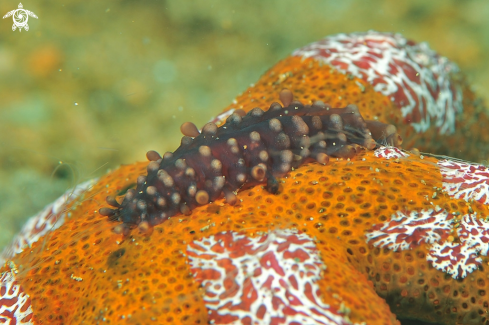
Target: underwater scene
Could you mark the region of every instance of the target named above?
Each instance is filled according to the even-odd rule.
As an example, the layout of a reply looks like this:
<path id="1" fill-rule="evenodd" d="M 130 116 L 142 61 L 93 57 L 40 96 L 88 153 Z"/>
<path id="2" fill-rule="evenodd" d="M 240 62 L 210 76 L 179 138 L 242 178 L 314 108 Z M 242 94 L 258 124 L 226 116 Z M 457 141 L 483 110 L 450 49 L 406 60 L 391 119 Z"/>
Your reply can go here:
<path id="1" fill-rule="evenodd" d="M 0 2 L 0 205 L 0 324 L 309 324 L 388 324 L 489 325 L 489 110 L 489 2 L 481 0 L 261 1 L 188 0 L 136 1 L 47 1 Z"/>

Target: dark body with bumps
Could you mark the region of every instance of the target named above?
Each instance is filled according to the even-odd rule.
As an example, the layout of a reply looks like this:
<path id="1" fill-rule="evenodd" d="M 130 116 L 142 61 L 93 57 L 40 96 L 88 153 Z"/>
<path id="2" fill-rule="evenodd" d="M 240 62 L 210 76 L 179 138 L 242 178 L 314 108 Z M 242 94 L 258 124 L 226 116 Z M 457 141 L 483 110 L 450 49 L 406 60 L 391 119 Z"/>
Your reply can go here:
<path id="1" fill-rule="evenodd" d="M 330 156 L 340 158 L 352 158 L 361 146 L 372 150 L 376 145 L 374 138 L 382 137 L 399 143 L 395 127 L 382 123 L 364 120 L 355 105 L 350 105 L 344 108 L 333 108 L 321 102 L 308 106 L 285 99 L 284 107 L 274 102 L 266 112 L 257 107 L 244 116 L 239 112 L 234 112 L 220 128 L 212 123 L 205 124 L 200 135 L 195 127 L 186 133 L 179 148 L 174 153 L 167 153 L 162 157 L 154 151 L 148 152 L 147 157 L 151 161 L 148 166 L 148 176 L 139 176 L 136 190 L 128 190 L 121 204 L 111 197 L 107 199 L 108 203 L 117 209 L 103 208 L 100 213 L 122 222 L 114 231 L 128 233 L 130 229 L 138 226 L 143 232 L 179 213 L 190 214 L 192 209 L 224 196 L 229 204 L 236 204 L 236 190 L 265 183 L 267 190 L 273 193 L 278 192 L 279 184 L 276 178 L 283 176 L 293 168 L 310 161 L 326 164 Z"/>

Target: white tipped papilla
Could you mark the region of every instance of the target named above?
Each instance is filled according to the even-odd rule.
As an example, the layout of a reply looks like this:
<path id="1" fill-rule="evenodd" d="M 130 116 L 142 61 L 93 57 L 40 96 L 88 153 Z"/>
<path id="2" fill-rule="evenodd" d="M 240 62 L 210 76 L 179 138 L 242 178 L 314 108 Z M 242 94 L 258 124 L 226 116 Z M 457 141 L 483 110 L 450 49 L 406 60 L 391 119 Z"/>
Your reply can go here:
<path id="1" fill-rule="evenodd" d="M 146 193 L 151 196 L 154 196 L 157 192 L 157 188 L 154 186 L 148 186 L 146 189 Z"/>
<path id="2" fill-rule="evenodd" d="M 146 176 L 140 175 L 142 176 L 138 176 L 137 180 L 137 184 L 140 185 L 144 184 L 146 181 Z"/>
<path id="3" fill-rule="evenodd" d="M 261 138 L 259 133 L 256 131 L 252 131 L 249 136 L 251 141 L 254 142 L 259 142 Z"/>
<path id="4" fill-rule="evenodd" d="M 209 202 L 209 194 L 204 190 L 200 190 L 196 192 L 195 198 L 198 204 L 203 205 L 208 204 Z"/>
<path id="5" fill-rule="evenodd" d="M 251 172 L 251 176 L 256 180 L 258 181 L 262 181 L 265 178 L 266 174 L 267 168 L 265 164 L 260 163 L 252 168 Z"/>
<path id="6" fill-rule="evenodd" d="M 226 143 L 228 144 L 226 145 L 233 146 L 237 146 L 238 144 L 237 140 L 234 138 L 229 138 Z"/>
<path id="7" fill-rule="evenodd" d="M 309 128 L 308 126 L 300 116 L 295 115 L 293 116 L 292 117 L 292 122 L 294 126 L 294 127 L 299 133 L 304 135 L 309 133 Z"/>
<path id="8" fill-rule="evenodd" d="M 324 109 L 326 108 L 326 104 L 322 101 L 320 100 L 316 100 L 313 104 L 313 106 L 319 107 Z"/>
<path id="9" fill-rule="evenodd" d="M 202 133 L 206 135 L 215 135 L 217 132 L 218 128 L 216 124 L 212 122 L 208 122 L 210 123 L 205 124 L 203 128 L 202 129 Z"/>
<path id="10" fill-rule="evenodd" d="M 166 199 L 162 197 L 158 198 L 156 202 L 158 206 L 162 208 L 166 206 Z"/>
<path id="11" fill-rule="evenodd" d="M 187 192 L 190 197 L 192 197 L 196 195 L 197 190 L 197 186 L 194 184 L 193 184 L 189 186 Z"/>
<path id="12" fill-rule="evenodd" d="M 239 148 L 238 146 L 234 146 L 230 148 L 231 153 L 236 154 L 240 153 L 239 152 Z"/>
<path id="13" fill-rule="evenodd" d="M 331 114 L 330 116 L 330 120 L 334 129 L 341 130 L 343 129 L 343 122 L 340 116 L 341 115 L 335 114 Z"/>
<path id="14" fill-rule="evenodd" d="M 149 173 L 153 173 L 155 172 L 160 168 L 160 164 L 156 161 L 152 161 L 148 164 L 147 169 L 148 175 Z"/>
<path id="15" fill-rule="evenodd" d="M 237 125 L 237 124 L 241 123 L 242 119 L 242 118 L 236 111 L 228 117 L 226 121 L 229 123 Z"/>
<path id="16" fill-rule="evenodd" d="M 185 160 L 180 158 L 175 161 L 175 167 L 177 167 L 179 169 L 185 169 L 187 165 L 186 164 Z"/>
<path id="17" fill-rule="evenodd" d="M 235 154 L 239 153 L 238 143 L 236 139 L 234 138 L 229 138 L 226 143 L 227 143 L 228 147 L 229 146 L 232 153 Z"/>
<path id="18" fill-rule="evenodd" d="M 138 229 L 142 234 L 149 235 L 153 232 L 153 227 L 151 227 L 148 221 L 143 221 L 139 223 L 138 228 Z"/>
<path id="19" fill-rule="evenodd" d="M 136 195 L 136 191 L 133 189 L 128 189 L 124 197 L 124 201 L 128 201 L 132 200 L 135 196 Z"/>
<path id="20" fill-rule="evenodd" d="M 275 102 L 274 102 L 270 105 L 269 110 L 272 111 L 277 110 L 281 110 L 283 108 L 279 103 Z"/>
<path id="21" fill-rule="evenodd" d="M 281 148 L 284 149 L 288 149 L 290 146 L 290 140 L 289 136 L 282 132 L 278 134 L 275 140 L 277 145 Z"/>
<path id="22" fill-rule="evenodd" d="M 212 168 L 214 172 L 217 172 L 221 171 L 222 167 L 222 165 L 221 161 L 217 159 L 213 159 L 211 162 L 211 168 Z"/>
<path id="23" fill-rule="evenodd" d="M 195 170 L 193 168 L 189 167 L 187 169 L 186 167 L 185 174 L 186 176 L 191 178 L 195 177 Z"/>
<path id="24" fill-rule="evenodd" d="M 127 236 L 130 232 L 130 228 L 123 224 L 119 224 L 113 228 L 113 232 L 120 235 Z"/>
<path id="25" fill-rule="evenodd" d="M 291 169 L 291 164 L 289 163 L 281 163 L 279 167 L 279 171 L 282 173 L 286 173 L 290 171 Z"/>
<path id="26" fill-rule="evenodd" d="M 231 191 L 227 189 L 223 189 L 224 197 L 227 203 L 233 206 L 234 205 L 237 203 L 237 196 Z"/>
<path id="27" fill-rule="evenodd" d="M 214 190 L 218 191 L 218 190 L 222 189 L 225 184 L 225 177 L 223 176 L 218 176 L 214 178 L 213 185 Z"/>
<path id="28" fill-rule="evenodd" d="M 188 146 L 193 142 L 193 138 L 192 137 L 184 136 L 181 139 L 181 146 Z"/>
<path id="29" fill-rule="evenodd" d="M 138 209 L 142 212 L 146 211 L 147 205 L 145 201 L 143 200 L 138 200 L 136 205 Z"/>
<path id="30" fill-rule="evenodd" d="M 259 152 L 259 156 L 260 160 L 264 162 L 268 161 L 269 157 L 269 155 L 267 151 L 263 150 Z"/>
<path id="31" fill-rule="evenodd" d="M 280 158 L 283 163 L 289 163 L 291 162 L 293 158 L 293 154 L 291 150 L 284 150 L 280 152 Z"/>
<path id="32" fill-rule="evenodd" d="M 282 125 L 280 121 L 276 118 L 274 118 L 269 121 L 269 128 L 274 132 L 280 132 L 282 129 Z"/>
<path id="33" fill-rule="evenodd" d="M 250 115 L 254 117 L 261 117 L 264 113 L 264 111 L 258 107 L 253 108 L 250 112 Z"/>
<path id="34" fill-rule="evenodd" d="M 198 148 L 200 154 L 204 157 L 210 157 L 211 155 L 211 150 L 209 146 L 207 146 L 203 145 L 199 147 L 199 150 Z"/>
<path id="35" fill-rule="evenodd" d="M 176 205 L 180 203 L 181 198 L 180 194 L 175 192 L 171 195 L 171 199 L 172 203 Z"/>
<path id="36" fill-rule="evenodd" d="M 158 172 L 157 176 L 160 181 L 167 187 L 170 188 L 174 186 L 174 181 L 173 179 L 165 170 L 161 169 Z"/>
<path id="37" fill-rule="evenodd" d="M 246 175 L 244 173 L 240 173 L 236 176 L 236 180 L 240 183 L 244 183 L 246 180 Z"/>
<path id="38" fill-rule="evenodd" d="M 165 154 L 163 156 L 163 160 L 167 160 L 172 158 L 173 157 L 173 153 L 171 152 L 165 152 Z"/>

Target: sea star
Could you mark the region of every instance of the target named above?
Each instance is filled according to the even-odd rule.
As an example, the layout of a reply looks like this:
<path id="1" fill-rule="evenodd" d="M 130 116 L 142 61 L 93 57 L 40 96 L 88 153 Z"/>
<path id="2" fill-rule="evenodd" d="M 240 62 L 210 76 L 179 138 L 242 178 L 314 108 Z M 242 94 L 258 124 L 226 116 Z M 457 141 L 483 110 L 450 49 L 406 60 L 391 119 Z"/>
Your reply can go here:
<path id="1" fill-rule="evenodd" d="M 376 150 L 360 149 L 352 159 L 330 159 L 328 164 L 309 163 L 296 168 L 280 179 L 279 193 L 273 194 L 261 185 L 237 191 L 236 204 L 231 205 L 220 199 L 194 208 L 191 214 L 177 214 L 155 226 L 151 233 L 112 231 L 119 224 L 100 214 L 107 196 L 120 196 L 133 187 L 139 176 L 146 174 L 147 162 L 123 166 L 80 189 L 69 193 L 35 217 L 30 225 L 45 221 L 49 227 L 30 226 L 25 229 L 36 236 L 23 236 L 4 255 L 0 309 L 1 320 L 27 324 L 150 324 L 398 324 L 396 318 L 438 322 L 442 324 L 489 324 L 488 271 L 488 171 L 486 166 L 380 145 Z M 396 124 L 407 148 L 417 146 L 420 150 L 442 154 L 457 154 L 466 159 L 479 159 L 487 154 L 486 112 L 475 106 L 474 96 L 460 78 L 452 78 L 458 71 L 457 67 L 422 44 L 415 44 L 398 35 L 369 32 L 335 35 L 298 50 L 268 71 L 258 82 L 243 93 L 214 121 L 219 125 L 237 109 L 248 111 L 257 106 L 265 109 L 278 100 L 281 88 L 289 88 L 298 100 L 309 105 L 319 99 L 337 108 L 356 103 L 365 119 Z M 468 142 L 463 136 L 468 129 L 476 137 Z"/>

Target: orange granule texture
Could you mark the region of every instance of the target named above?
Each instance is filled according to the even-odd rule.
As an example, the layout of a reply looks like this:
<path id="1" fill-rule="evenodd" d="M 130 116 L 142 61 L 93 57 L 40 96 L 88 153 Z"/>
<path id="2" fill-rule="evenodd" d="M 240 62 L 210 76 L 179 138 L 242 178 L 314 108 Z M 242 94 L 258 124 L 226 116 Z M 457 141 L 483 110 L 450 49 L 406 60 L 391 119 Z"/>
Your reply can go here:
<path id="1" fill-rule="evenodd" d="M 358 78 L 339 72 L 335 68 L 311 58 L 305 59 L 290 56 L 279 62 L 269 70 L 253 85 L 236 98 L 233 104 L 229 105 L 225 110 L 241 108 L 248 111 L 255 107 L 266 108 L 273 102 L 279 102 L 279 92 L 284 88 L 291 89 L 295 99 L 309 105 L 318 99 L 335 107 L 344 107 L 349 104 L 357 104 L 363 117 L 368 120 L 377 120 L 382 122 L 394 124 L 404 140 L 403 147 L 410 149 L 415 147 L 424 152 L 441 154 L 473 161 L 480 161 L 489 159 L 489 147 L 485 145 L 489 140 L 489 132 L 485 131 L 489 121 L 487 110 L 482 103 L 470 89 L 463 79 L 458 81 L 463 85 L 463 97 L 464 115 L 456 119 L 456 132 L 452 135 L 440 134 L 432 122 L 433 127 L 424 133 L 417 133 L 403 118 L 401 112 L 390 99 L 380 93 L 376 92 L 370 84 Z"/>
<path id="2" fill-rule="evenodd" d="M 402 116 L 393 106 L 390 100 L 381 94 L 374 91 L 373 87 L 361 79 L 338 72 L 335 68 L 312 59 L 303 59 L 296 57 L 288 57 L 278 63 L 264 74 L 257 83 L 251 86 L 235 99 L 234 103 L 224 109 L 243 109 L 247 112 L 256 106 L 266 110 L 272 102 L 279 102 L 279 93 L 284 87 L 293 91 L 294 99 L 306 104 L 311 104 L 318 99 L 335 107 L 344 107 L 350 104 L 357 104 L 364 119 L 370 120 L 377 119 L 383 121 L 389 120 L 396 124 L 402 124 Z"/>
<path id="3" fill-rule="evenodd" d="M 279 195 L 272 195 L 259 186 L 238 193 L 239 204 L 231 207 L 220 200 L 194 210 L 190 216 L 179 215 L 156 227 L 150 236 L 139 234 L 135 229 L 127 239 L 113 232 L 112 228 L 117 224 L 98 214 L 99 209 L 106 206 L 105 197 L 109 195 L 122 195 L 127 188 L 134 187 L 137 176 L 146 174 L 146 163 L 123 166 L 102 178 L 95 187 L 69 206 L 70 214 L 65 223 L 10 261 L 18 271 L 17 277 L 25 292 L 31 296 L 36 324 L 207 324 L 208 312 L 202 299 L 204 290 L 193 279 L 185 253 L 188 242 L 232 229 L 254 237 L 278 228 L 295 228 L 315 239 L 326 268 L 319 283 L 324 302 L 344 311 L 353 322 L 372 324 L 396 324 L 395 316 L 452 324 L 480 323 L 487 318 L 488 301 L 487 290 L 489 279 L 487 267 L 472 272 L 466 278 L 459 280 L 433 268 L 425 259 L 430 247 L 422 245 L 412 250 L 397 252 L 366 245 L 365 234 L 372 226 L 389 220 L 396 211 L 426 209 L 437 205 L 450 212 L 467 213 L 471 210 L 484 218 L 487 210 L 483 205 L 452 199 L 442 192 L 432 196 L 441 187 L 441 178 L 435 159 L 414 156 L 396 161 L 375 158 L 372 152 L 364 152 L 350 161 L 333 160 L 326 166 L 315 164 L 305 165 L 289 173 L 282 181 Z M 289 57 L 268 71 L 257 84 L 238 97 L 230 108 L 242 108 L 247 111 L 256 106 L 265 108 L 278 99 L 281 88 L 291 88 L 296 99 L 308 103 L 318 99 L 335 106 L 358 105 L 363 117 L 396 124 L 405 140 L 405 146 L 419 146 L 422 150 L 435 151 L 446 143 L 470 157 L 475 156 L 476 144 L 459 145 L 469 131 L 479 140 L 485 138 L 477 121 L 484 121 L 486 115 L 474 105 L 469 106 L 467 120 L 457 122 L 462 126 L 455 136 L 436 136 L 433 130 L 421 136 L 404 124 L 400 113 L 386 97 L 375 92 L 371 86 L 360 80 L 340 73 L 311 59 Z M 467 101 L 474 100 L 473 95 L 467 91 Z M 488 258 L 483 256 L 483 266 L 487 265 Z"/>
<path id="4" fill-rule="evenodd" d="M 484 217 L 486 208 L 480 204 L 451 199 L 442 193 L 432 198 L 434 188 L 441 188 L 441 177 L 434 159 L 412 156 L 395 162 L 374 157 L 373 152 L 363 152 L 351 161 L 335 160 L 325 166 L 314 163 L 298 168 L 282 179 L 279 195 L 272 195 L 259 186 L 238 193 L 239 204 L 231 206 L 220 200 L 194 210 L 190 216 L 177 216 L 156 227 L 150 236 L 139 234 L 135 229 L 127 239 L 110 231 L 115 224 L 97 213 L 98 208 L 104 205 L 105 196 L 119 193 L 133 184 L 135 178 L 144 172 L 145 163 L 121 167 L 103 178 L 72 207 L 71 216 L 62 226 L 13 259 L 18 271 L 19 281 L 32 300 L 35 321 L 40 324 L 120 324 L 123 319 L 126 324 L 207 324 L 207 311 L 202 298 L 202 289 L 193 280 L 185 254 L 188 242 L 231 229 L 253 237 L 277 228 L 295 228 L 315 239 L 326 268 L 319 284 L 324 302 L 347 311 L 351 321 L 372 324 L 396 324 L 395 318 L 383 298 L 387 300 L 392 311 L 399 316 L 442 322 L 446 324 L 464 323 L 468 319 L 480 317 L 479 311 L 487 309 L 488 299 L 485 292 L 488 280 L 487 270 L 477 270 L 461 280 L 456 280 L 429 265 L 425 258 L 429 246 L 422 245 L 413 250 L 395 252 L 366 245 L 365 234 L 373 225 L 389 220 L 391 215 L 400 209 L 421 210 L 437 205 L 451 212 L 468 213 L 469 209 Z"/>

